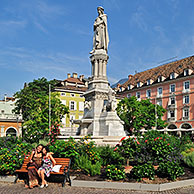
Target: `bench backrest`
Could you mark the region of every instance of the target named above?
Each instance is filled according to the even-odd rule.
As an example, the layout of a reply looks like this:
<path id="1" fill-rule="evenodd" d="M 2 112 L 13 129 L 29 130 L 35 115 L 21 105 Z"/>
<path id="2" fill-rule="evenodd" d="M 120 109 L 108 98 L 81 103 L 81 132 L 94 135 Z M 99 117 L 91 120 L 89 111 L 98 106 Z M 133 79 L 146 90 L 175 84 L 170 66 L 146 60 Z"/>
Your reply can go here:
<path id="1" fill-rule="evenodd" d="M 69 168 L 70 162 L 71 159 L 69 158 L 54 158 L 56 162 L 56 165 L 62 165 L 61 169 L 60 167 L 60 172 L 63 172 L 64 170 L 64 168 Z M 26 170 L 27 168 L 27 164 L 29 163 L 30 157 L 26 158 L 25 158 L 22 166 L 21 169 L 22 171 L 22 169 Z"/>

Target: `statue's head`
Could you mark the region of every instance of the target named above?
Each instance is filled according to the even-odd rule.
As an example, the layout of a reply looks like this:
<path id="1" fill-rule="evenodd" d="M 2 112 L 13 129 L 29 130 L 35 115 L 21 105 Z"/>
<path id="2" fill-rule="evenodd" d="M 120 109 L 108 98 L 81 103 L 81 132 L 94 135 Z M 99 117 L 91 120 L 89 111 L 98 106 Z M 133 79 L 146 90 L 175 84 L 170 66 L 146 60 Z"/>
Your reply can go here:
<path id="1" fill-rule="evenodd" d="M 104 8 L 101 6 L 97 7 L 98 14 L 99 13 L 104 13 Z"/>

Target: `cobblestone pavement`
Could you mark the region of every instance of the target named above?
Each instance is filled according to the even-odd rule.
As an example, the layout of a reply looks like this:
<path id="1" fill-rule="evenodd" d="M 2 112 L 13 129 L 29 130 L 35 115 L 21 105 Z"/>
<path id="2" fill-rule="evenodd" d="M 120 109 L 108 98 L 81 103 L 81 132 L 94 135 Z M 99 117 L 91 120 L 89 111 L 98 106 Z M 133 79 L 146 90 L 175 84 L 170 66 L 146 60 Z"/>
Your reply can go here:
<path id="1" fill-rule="evenodd" d="M 74 187 L 67 186 L 63 188 L 62 189 L 61 184 L 51 183 L 50 183 L 48 188 L 39 189 L 38 187 L 33 189 L 28 189 L 24 188 L 24 184 L 20 183 L 16 184 L 10 183 L 0 183 L 0 194 L 60 194 L 64 193 L 75 194 L 194 194 L 194 186 L 190 187 L 183 188 L 179 189 L 171 190 L 160 192 L 153 192 L 139 191 L 123 190 L 103 189 L 86 188 Z"/>

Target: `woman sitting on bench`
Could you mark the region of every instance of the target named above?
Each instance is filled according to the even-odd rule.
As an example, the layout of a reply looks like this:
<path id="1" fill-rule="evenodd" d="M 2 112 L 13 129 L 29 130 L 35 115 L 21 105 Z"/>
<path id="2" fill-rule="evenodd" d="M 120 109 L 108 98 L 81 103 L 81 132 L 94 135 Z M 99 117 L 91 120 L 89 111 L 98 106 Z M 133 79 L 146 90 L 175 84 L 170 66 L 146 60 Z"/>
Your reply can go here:
<path id="1" fill-rule="evenodd" d="M 39 168 L 42 164 L 42 153 L 43 145 L 41 144 L 39 144 L 34 151 L 33 150 L 30 157 L 30 161 L 27 166 L 28 171 L 29 183 L 29 188 L 31 188 L 31 189 L 36 186 L 38 186 L 38 178 L 39 180 L 38 171 Z M 26 187 L 28 187 L 27 184 Z"/>
<path id="2" fill-rule="evenodd" d="M 49 152 L 49 148 L 46 146 L 44 146 L 42 151 L 43 153 L 43 163 L 41 167 L 39 168 L 38 173 L 41 179 L 42 179 L 42 183 L 40 187 L 41 188 L 48 187 L 48 185 L 46 181 L 45 180 L 45 174 L 48 178 L 50 175 L 51 170 L 52 172 L 52 168 L 56 163 L 55 159 L 53 158 L 51 153 Z"/>

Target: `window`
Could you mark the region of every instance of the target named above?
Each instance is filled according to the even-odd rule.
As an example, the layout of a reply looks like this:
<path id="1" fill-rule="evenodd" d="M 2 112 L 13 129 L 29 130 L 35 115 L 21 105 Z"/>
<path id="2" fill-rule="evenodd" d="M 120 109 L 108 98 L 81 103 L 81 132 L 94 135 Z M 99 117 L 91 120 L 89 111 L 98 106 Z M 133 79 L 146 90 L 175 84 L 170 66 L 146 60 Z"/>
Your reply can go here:
<path id="1" fill-rule="evenodd" d="M 137 99 L 140 99 L 140 92 L 136 92 L 136 95 Z"/>
<path id="2" fill-rule="evenodd" d="M 171 84 L 170 86 L 170 90 L 171 94 L 173 92 L 175 92 L 175 84 Z"/>
<path id="3" fill-rule="evenodd" d="M 127 98 L 130 98 L 131 96 L 131 94 L 127 94 Z"/>
<path id="4" fill-rule="evenodd" d="M 162 76 L 159 76 L 158 78 L 158 82 L 162 82 Z"/>
<path id="5" fill-rule="evenodd" d="M 138 82 L 137 85 L 137 87 L 140 87 L 140 82 Z"/>
<path id="6" fill-rule="evenodd" d="M 162 87 L 159 87 L 158 90 L 158 94 L 159 96 L 162 95 L 163 91 Z"/>
<path id="7" fill-rule="evenodd" d="M 61 96 L 65 96 L 67 94 L 65 92 L 61 92 Z"/>
<path id="8" fill-rule="evenodd" d="M 189 115 L 189 109 L 187 108 L 185 109 L 183 109 L 183 117 L 187 117 L 188 119 Z"/>
<path id="9" fill-rule="evenodd" d="M 170 110 L 169 113 L 170 118 L 174 118 L 175 116 L 175 111 L 174 110 Z"/>
<path id="10" fill-rule="evenodd" d="M 69 106 L 70 110 L 76 110 L 75 103 L 74 101 L 70 101 L 70 108 Z"/>
<path id="11" fill-rule="evenodd" d="M 184 90 L 188 90 L 190 87 L 190 82 L 189 81 L 185 81 L 184 84 Z"/>
<path id="12" fill-rule="evenodd" d="M 184 76 L 188 76 L 189 74 L 189 69 L 185 69 L 184 72 Z"/>
<path id="13" fill-rule="evenodd" d="M 131 85 L 128 85 L 128 90 L 132 89 L 131 88 Z"/>
<path id="14" fill-rule="evenodd" d="M 150 79 L 147 80 L 147 85 L 150 85 Z"/>
<path id="15" fill-rule="evenodd" d="M 146 90 L 146 97 L 150 98 L 151 96 L 151 90 L 149 89 L 150 90 Z"/>
<path id="16" fill-rule="evenodd" d="M 170 79 L 174 79 L 175 77 L 175 76 L 174 72 L 170 74 Z"/>
<path id="17" fill-rule="evenodd" d="M 75 95 L 76 94 L 71 94 L 71 97 L 74 97 Z"/>
<path id="18" fill-rule="evenodd" d="M 170 103 L 171 105 L 175 104 L 175 97 L 171 97 L 170 99 Z"/>
<path id="19" fill-rule="evenodd" d="M 183 100 L 183 104 L 189 104 L 189 95 L 186 95 L 182 98 L 185 98 Z"/>

